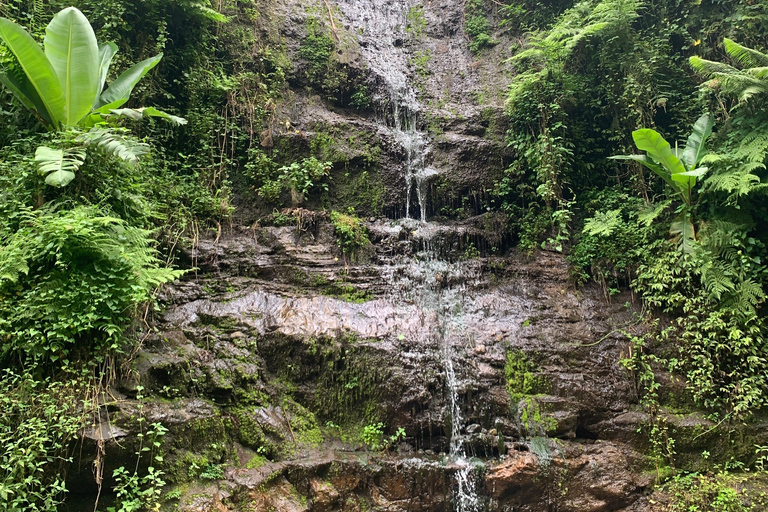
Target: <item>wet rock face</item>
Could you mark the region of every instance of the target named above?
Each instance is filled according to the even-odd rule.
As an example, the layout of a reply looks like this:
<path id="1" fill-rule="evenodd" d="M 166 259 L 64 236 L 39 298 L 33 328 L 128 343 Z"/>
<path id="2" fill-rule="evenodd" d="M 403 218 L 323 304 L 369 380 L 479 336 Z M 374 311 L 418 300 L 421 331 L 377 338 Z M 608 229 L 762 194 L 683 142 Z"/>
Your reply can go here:
<path id="1" fill-rule="evenodd" d="M 597 290 L 574 291 L 568 284 L 567 268 L 561 256 L 542 252 L 530 261 L 515 256 L 471 259 L 454 262 L 392 255 L 393 248 L 432 247 L 437 254 L 445 251 L 439 229 L 431 240 L 408 225 L 388 225 L 379 221 L 369 227 L 378 233 L 367 265 L 345 264 L 323 221 L 310 234 L 290 228 L 256 228 L 202 243 L 186 256 L 202 270 L 163 292 L 164 312 L 114 394 L 118 399 L 107 421 L 120 438 L 106 441 L 107 474 L 130 459 L 143 414 L 145 424 L 161 421 L 169 430 L 164 441 L 166 479 L 173 484 L 204 485 L 200 475 L 208 466 L 224 468 L 224 479 L 201 490 L 185 492 L 179 510 L 234 511 L 253 503 L 257 510 L 323 510 L 452 511 L 456 497 L 455 469 L 448 457 L 451 421 L 445 358 L 451 352 L 462 422 L 456 437 L 468 455 L 481 458 L 486 469 L 475 477 L 485 511 L 540 510 L 619 511 L 640 500 L 646 487 L 634 432 L 644 417 L 631 412 L 634 395 L 628 375 L 616 364 L 627 344 L 615 331 L 631 327 L 631 308 L 601 300 Z M 73 481 L 93 481 L 87 463 Z M 85 483 L 73 491 L 87 494 L 96 486 Z M 380 422 L 379 433 L 362 433 Z M 134 401 L 139 389 L 150 398 Z M 363 450 L 379 442 L 375 452 Z"/>
<path id="2" fill-rule="evenodd" d="M 464 1 L 414 1 L 340 0 L 327 4 L 320 0 L 279 0 L 262 2 L 264 12 L 250 29 L 293 64 L 280 100 L 275 104 L 275 116 L 260 127 L 264 148 L 284 164 L 312 154 L 335 163 L 330 196 L 335 209 L 355 207 L 359 214 L 404 217 L 408 203 L 410 212 L 419 211 L 415 190 L 407 197 L 408 149 L 396 132 L 397 127 L 423 133 L 424 145 L 420 152 L 429 202 L 428 217 L 456 218 L 466 214 L 468 207 L 475 215 L 484 211 L 490 202 L 484 191 L 491 190 L 514 157 L 503 138 L 507 128 L 504 112 L 504 96 L 512 69 L 506 62 L 511 41 L 506 33 L 496 34 L 499 44 L 477 56 L 470 52 L 464 28 Z M 310 66 L 301 50 L 311 32 L 318 31 L 335 42 L 335 50 L 321 78 L 307 79 Z M 239 215 L 250 223 L 265 212 L 252 211 L 251 193 L 246 188 L 238 192 Z M 363 92 L 370 106 L 362 108 L 351 103 L 352 91 Z M 368 200 L 360 201 L 353 189 L 376 190 Z M 337 82 L 334 90 L 326 90 L 329 82 Z"/>

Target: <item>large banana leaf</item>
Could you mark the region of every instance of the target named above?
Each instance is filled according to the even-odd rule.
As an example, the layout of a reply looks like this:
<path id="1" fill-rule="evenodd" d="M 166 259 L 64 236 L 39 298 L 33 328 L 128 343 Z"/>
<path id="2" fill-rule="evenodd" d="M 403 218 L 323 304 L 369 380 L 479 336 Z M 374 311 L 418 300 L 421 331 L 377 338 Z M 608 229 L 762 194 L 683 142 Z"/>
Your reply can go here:
<path id="1" fill-rule="evenodd" d="M 0 72 L 0 83 L 3 83 L 21 102 L 25 107 L 32 111 L 37 113 L 44 122 L 49 125 L 53 124 L 44 103 L 26 75 L 18 65 L 15 65 L 4 72 Z"/>
<path id="2" fill-rule="evenodd" d="M 59 127 L 65 118 L 65 105 L 63 92 L 56 72 L 44 53 L 35 41 L 23 28 L 12 21 L 0 17 L 0 37 L 9 49 L 13 53 L 26 76 L 26 83 L 14 82 L 15 87 L 10 87 L 14 93 L 24 93 L 25 89 L 30 89 L 35 91 L 37 98 L 27 97 L 26 103 L 39 104 L 44 110 L 37 112 L 54 127 Z"/>
<path id="3" fill-rule="evenodd" d="M 75 172 L 83 163 L 85 159 L 85 151 L 81 148 L 76 148 L 64 150 L 50 148 L 46 146 L 39 146 L 35 153 L 35 161 L 38 166 L 38 172 L 42 175 L 46 176 L 45 181 L 48 185 L 59 187 L 65 186 L 75 178 Z"/>
<path id="4" fill-rule="evenodd" d="M 714 121 L 707 113 L 698 119 L 694 125 L 693 130 L 688 139 L 685 148 L 682 153 L 681 158 L 687 169 L 692 170 L 696 168 L 696 166 L 705 155 L 706 151 L 705 146 L 706 140 L 712 132 Z"/>
<path id="5" fill-rule="evenodd" d="M 668 171 L 673 175 L 687 170 L 681 161 L 674 154 L 669 143 L 657 132 L 652 129 L 641 129 L 633 131 L 632 136 L 638 149 L 645 151 L 649 157 L 658 162 Z"/>
<path id="6" fill-rule="evenodd" d="M 117 44 L 110 42 L 99 45 L 99 71 L 98 92 L 96 98 L 94 98 L 94 104 L 92 108 L 96 109 L 96 103 L 103 90 L 111 62 L 118 49 Z"/>
<path id="7" fill-rule="evenodd" d="M 138 82 L 142 78 L 153 68 L 158 64 L 164 54 L 161 53 L 155 56 L 138 63 L 121 74 L 100 96 L 95 104 L 95 108 L 98 113 L 107 113 L 113 109 L 117 109 L 127 102 L 134 87 Z"/>
<path id="8" fill-rule="evenodd" d="M 55 70 L 64 95 L 65 111 L 63 122 L 66 126 L 74 126 L 91 111 L 98 91 L 99 67 L 99 50 L 94 32 L 86 17 L 77 8 L 69 7 L 56 14 L 46 28 L 44 40 L 45 55 Z"/>

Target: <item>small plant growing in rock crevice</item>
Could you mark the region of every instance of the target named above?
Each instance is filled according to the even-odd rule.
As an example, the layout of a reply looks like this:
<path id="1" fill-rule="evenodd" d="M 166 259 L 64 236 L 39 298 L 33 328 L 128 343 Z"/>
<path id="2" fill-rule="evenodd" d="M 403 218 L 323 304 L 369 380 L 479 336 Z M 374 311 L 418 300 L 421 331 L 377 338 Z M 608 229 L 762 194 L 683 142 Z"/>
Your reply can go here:
<path id="1" fill-rule="evenodd" d="M 350 208 L 347 215 L 337 211 L 332 211 L 330 215 L 330 220 L 334 227 L 338 245 L 345 256 L 354 254 L 361 248 L 370 244 L 370 240 L 368 236 L 366 227 L 362 224 L 362 220 L 354 215 L 354 209 Z"/>

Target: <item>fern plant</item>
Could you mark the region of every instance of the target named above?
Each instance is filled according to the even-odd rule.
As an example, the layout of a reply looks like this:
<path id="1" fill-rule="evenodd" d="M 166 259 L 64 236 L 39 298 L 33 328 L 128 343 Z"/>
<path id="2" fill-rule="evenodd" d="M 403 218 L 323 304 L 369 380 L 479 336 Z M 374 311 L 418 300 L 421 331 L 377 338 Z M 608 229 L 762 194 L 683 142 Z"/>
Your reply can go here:
<path id="1" fill-rule="evenodd" d="M 768 90 L 768 55 L 725 38 L 724 47 L 727 54 L 743 68 L 740 69 L 724 63 L 702 59 L 695 56 L 690 58 L 691 65 L 695 70 L 709 79 L 704 86 L 736 97 L 740 102 L 735 108 L 737 113 L 751 106 L 756 107 L 757 113 L 751 112 L 742 119 L 753 128 L 745 133 L 739 128 L 736 146 L 721 153 L 708 155 L 704 161 L 715 169 L 706 181 L 705 190 L 710 192 L 727 194 L 726 204 L 737 205 L 740 199 L 753 194 L 766 193 L 768 186 L 759 176 L 759 172 L 766 168 L 765 161 L 768 154 L 768 123 L 764 120 L 765 111 L 762 103 Z"/>
<path id="2" fill-rule="evenodd" d="M 150 299 L 152 291 L 159 285 L 177 278 L 184 272 L 165 268 L 159 261 L 148 231 L 129 226 L 122 220 L 104 215 L 96 206 L 78 206 L 71 210 L 58 210 L 50 203 L 41 209 L 25 211 L 19 229 L 0 241 L 0 361 L 11 357 L 51 362 L 67 357 L 73 349 L 117 348 L 132 311 L 141 303 Z"/>

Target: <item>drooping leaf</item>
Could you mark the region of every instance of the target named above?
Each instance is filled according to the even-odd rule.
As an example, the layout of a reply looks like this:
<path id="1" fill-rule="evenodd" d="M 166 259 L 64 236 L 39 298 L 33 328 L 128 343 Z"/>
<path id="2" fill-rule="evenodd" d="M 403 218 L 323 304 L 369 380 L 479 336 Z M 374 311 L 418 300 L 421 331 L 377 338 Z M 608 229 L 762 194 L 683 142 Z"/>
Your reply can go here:
<path id="1" fill-rule="evenodd" d="M 137 165 L 140 158 L 149 152 L 149 146 L 133 137 L 119 132 L 113 129 L 96 127 L 81 135 L 78 140 L 87 145 L 94 145 L 105 151 L 109 155 L 120 159 L 132 166 Z"/>
<path id="2" fill-rule="evenodd" d="M 681 176 L 692 177 L 698 178 L 704 175 L 710 170 L 706 167 L 700 167 L 695 169 L 681 173 L 680 174 Z"/>
<path id="3" fill-rule="evenodd" d="M 99 67 L 98 90 L 97 95 L 94 99 L 93 109 L 97 109 L 96 104 L 103 90 L 111 63 L 114 56 L 117 52 L 118 48 L 116 44 L 111 42 L 103 43 L 99 46 Z"/>
<path id="4" fill-rule="evenodd" d="M 48 185 L 59 187 L 65 186 L 75 178 L 75 173 L 83 163 L 85 159 L 85 151 L 81 148 L 59 149 L 55 149 L 45 146 L 39 146 L 35 153 L 35 161 L 38 166 L 38 171 L 41 175 L 46 176 L 45 181 Z"/>
<path id="5" fill-rule="evenodd" d="M 674 236 L 677 241 L 679 250 L 686 254 L 692 253 L 694 249 L 695 235 L 695 229 L 686 210 L 681 213 L 675 218 L 670 226 L 670 234 Z"/>
<path id="6" fill-rule="evenodd" d="M 672 187 L 677 190 L 676 184 L 672 181 L 670 173 L 663 167 L 661 165 L 645 155 L 618 155 L 609 157 L 607 158 L 614 160 L 632 160 L 640 163 L 655 173 L 667 182 Z"/>
<path id="7" fill-rule="evenodd" d="M 57 74 L 64 97 L 65 112 L 62 121 L 66 126 L 74 126 L 86 115 L 90 112 L 98 92 L 99 68 L 99 50 L 94 32 L 86 17 L 77 8 L 69 7 L 56 14 L 46 28 L 44 41 L 45 55 Z"/>
<path id="8" fill-rule="evenodd" d="M 709 114 L 705 114 L 698 119 L 694 125 L 693 130 L 688 139 L 685 147 L 680 158 L 689 170 L 693 170 L 706 153 L 705 144 L 707 139 L 712 132 L 714 122 Z"/>
<path id="9" fill-rule="evenodd" d="M 35 100 L 39 97 L 39 103 L 45 111 L 38 111 L 52 126 L 57 127 L 63 122 L 65 115 L 65 108 L 63 92 L 56 72 L 44 53 L 37 43 L 21 26 L 5 18 L 0 18 L 0 37 L 16 58 L 26 77 L 26 83 L 15 81 L 15 91 L 24 92 L 26 88 L 31 88 L 37 94 L 37 98 L 27 97 L 28 102 L 37 105 Z"/>
<path id="10" fill-rule="evenodd" d="M 110 109 L 110 114 L 126 117 L 132 120 L 136 121 L 140 120 L 144 117 L 156 117 L 165 119 L 177 126 L 187 124 L 187 119 L 169 114 L 154 107 L 142 107 L 144 108 L 132 109 L 128 108 L 114 109 Z"/>
<path id="11" fill-rule="evenodd" d="M 100 113 L 107 113 L 113 109 L 117 109 L 127 102 L 134 87 L 138 82 L 142 78 L 153 68 L 158 64 L 164 54 L 159 54 L 136 64 L 121 74 L 99 97 L 95 106 L 96 110 Z"/>
<path id="12" fill-rule="evenodd" d="M 178 126 L 187 124 L 187 120 L 181 117 L 172 115 L 158 109 L 154 107 L 146 107 L 139 109 L 145 117 L 156 117 L 168 120 L 174 125 Z"/>

